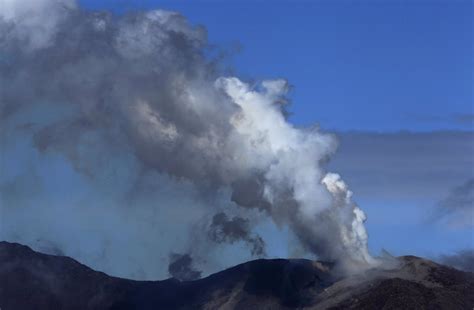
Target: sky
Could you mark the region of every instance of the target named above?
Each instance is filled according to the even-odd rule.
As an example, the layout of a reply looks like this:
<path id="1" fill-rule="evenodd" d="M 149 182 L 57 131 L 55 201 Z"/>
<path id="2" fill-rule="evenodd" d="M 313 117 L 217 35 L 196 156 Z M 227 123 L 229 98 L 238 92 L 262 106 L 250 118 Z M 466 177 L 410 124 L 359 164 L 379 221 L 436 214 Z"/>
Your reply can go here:
<path id="1" fill-rule="evenodd" d="M 223 72 L 249 83 L 253 89 L 261 91 L 263 80 L 284 78 L 289 84 L 289 122 L 297 128 L 316 126 L 337 136 L 338 149 L 324 168 L 341 175 L 353 193 L 353 198 L 366 214 L 370 253 L 377 255 L 384 249 L 395 255 L 413 254 L 437 259 L 471 251 L 474 247 L 474 162 L 473 41 L 473 1 L 444 0 L 392 1 L 235 1 L 79 0 L 81 9 L 113 11 L 117 14 L 155 9 L 178 11 L 193 25 L 201 25 L 206 29 L 208 57 L 219 57 Z M 99 111 L 91 102 L 100 99 L 91 81 L 123 83 L 124 91 L 99 93 L 112 102 L 132 98 L 136 90 L 144 90 L 145 97 L 154 94 L 153 83 L 141 85 L 119 75 L 132 72 L 141 65 L 136 59 L 126 64 L 131 71 L 119 71 L 117 80 L 94 67 L 113 71 L 106 62 L 94 65 L 94 58 L 78 57 L 82 62 L 74 68 L 74 50 L 43 58 L 45 54 L 37 54 L 40 71 L 34 71 L 32 81 L 52 94 L 52 100 L 19 107 L 19 114 L 12 113 L 4 123 L 0 183 L 0 236 L 13 241 L 23 242 L 43 251 L 71 256 L 97 269 L 121 276 L 143 279 L 161 277 L 170 253 L 159 253 L 163 248 L 187 252 L 194 227 L 193 217 L 205 217 L 210 207 L 220 211 L 218 204 L 230 193 L 219 190 L 212 200 L 190 184 L 194 179 L 182 182 L 173 167 L 165 174 L 159 160 L 169 161 L 165 147 L 155 146 L 153 138 L 142 146 L 141 136 L 137 134 L 138 142 L 116 142 L 116 131 L 106 131 L 105 140 L 100 131 L 108 118 L 119 115 L 112 104 L 109 111 L 99 103 Z M 297 256 L 288 246 L 292 241 L 286 225 L 282 228 L 265 220 L 254 228 L 253 219 L 260 220 L 259 215 L 246 210 L 249 222 L 242 222 L 259 233 L 246 235 L 243 243 L 229 242 L 241 250 L 262 236 L 272 256 Z M 51 88 L 42 85 L 41 65 L 49 66 L 64 82 L 51 79 Z M 234 264 L 250 258 L 224 247 L 218 254 Z M 201 127 L 195 120 L 179 116 L 176 125 Z M 154 124 L 171 136 L 176 133 L 158 117 Z M 75 119 L 73 107 L 80 106 L 89 119 Z M 15 92 L 11 97 L 21 102 L 34 91 Z M 75 106 L 58 105 L 57 98 L 71 99 Z M 91 41 L 89 48 L 100 54 L 103 47 Z M 77 36 L 88 34 L 88 28 L 80 24 Z M 18 83 L 10 88 L 23 87 L 23 75 L 19 74 Z M 65 70 L 54 63 L 63 56 Z M 171 160 L 189 155 L 184 148 L 184 155 L 174 154 Z M 149 174 L 142 171 L 142 165 L 154 171 Z M 167 94 L 159 83 L 158 95 Z M 172 60 L 182 61 L 181 56 L 171 55 Z M 36 67 L 27 62 L 23 70 Z M 192 31 L 185 36 L 201 35 Z M 217 111 L 225 116 L 229 110 Z M 324 152 L 333 147 L 324 145 Z M 164 209 L 159 204 L 173 206 Z"/>

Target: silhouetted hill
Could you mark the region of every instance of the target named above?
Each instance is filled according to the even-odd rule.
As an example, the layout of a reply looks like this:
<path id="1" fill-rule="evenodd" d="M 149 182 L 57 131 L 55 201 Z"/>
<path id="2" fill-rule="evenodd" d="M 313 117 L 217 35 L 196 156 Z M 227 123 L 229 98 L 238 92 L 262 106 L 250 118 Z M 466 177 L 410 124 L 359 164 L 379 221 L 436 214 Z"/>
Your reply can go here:
<path id="1" fill-rule="evenodd" d="M 288 309 L 292 308 L 327 309 L 474 309 L 474 275 L 437 264 L 428 260 L 412 256 L 399 257 L 400 264 L 390 269 L 373 269 L 358 275 L 341 278 L 334 277 L 331 264 L 305 260 L 289 260 L 285 259 L 257 260 L 239 265 L 196 281 L 181 282 L 175 279 L 160 281 L 135 281 L 117 278 L 93 270 L 68 257 L 55 256 L 38 253 L 23 245 L 0 241 L 0 309 L 5 310 L 42 309 Z"/>

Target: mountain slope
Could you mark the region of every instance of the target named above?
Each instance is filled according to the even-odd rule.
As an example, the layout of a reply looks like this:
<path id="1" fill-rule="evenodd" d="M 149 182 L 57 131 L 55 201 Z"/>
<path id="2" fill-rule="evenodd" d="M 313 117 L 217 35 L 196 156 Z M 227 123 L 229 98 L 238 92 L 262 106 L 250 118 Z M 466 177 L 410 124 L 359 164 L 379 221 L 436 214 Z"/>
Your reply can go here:
<path id="1" fill-rule="evenodd" d="M 297 308 L 320 309 L 472 309 L 474 305 L 474 275 L 436 264 L 430 261 L 412 256 L 400 257 L 398 266 L 385 270 L 375 269 L 352 277 L 338 278 L 333 277 L 332 265 L 308 260 L 290 260 L 280 259 L 251 261 L 195 281 L 183 282 L 173 279 L 161 281 L 135 281 L 111 277 L 103 273 L 94 271 L 70 258 L 41 254 L 19 244 L 0 242 L 0 306 L 1 310 L 34 309 L 284 309 Z"/>

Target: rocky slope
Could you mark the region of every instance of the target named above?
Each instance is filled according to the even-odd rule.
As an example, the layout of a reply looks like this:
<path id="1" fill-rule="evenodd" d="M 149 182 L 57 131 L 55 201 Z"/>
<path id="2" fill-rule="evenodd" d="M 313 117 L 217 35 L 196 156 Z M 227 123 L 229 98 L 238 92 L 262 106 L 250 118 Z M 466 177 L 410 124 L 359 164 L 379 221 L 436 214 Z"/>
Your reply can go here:
<path id="1" fill-rule="evenodd" d="M 288 260 L 284 259 L 258 260 L 245 263 L 196 281 L 183 282 L 173 279 L 161 281 L 135 281 L 117 278 L 93 270 L 67 257 L 47 255 L 35 252 L 26 246 L 0 241 L 0 309 L 5 310 L 38 309 L 289 309 L 293 308 L 318 309 L 474 309 L 474 274 L 455 270 L 418 257 L 408 256 L 398 258 L 399 265 L 384 270 L 374 269 L 355 276 L 339 278 L 333 276 L 332 265 L 308 260 Z"/>

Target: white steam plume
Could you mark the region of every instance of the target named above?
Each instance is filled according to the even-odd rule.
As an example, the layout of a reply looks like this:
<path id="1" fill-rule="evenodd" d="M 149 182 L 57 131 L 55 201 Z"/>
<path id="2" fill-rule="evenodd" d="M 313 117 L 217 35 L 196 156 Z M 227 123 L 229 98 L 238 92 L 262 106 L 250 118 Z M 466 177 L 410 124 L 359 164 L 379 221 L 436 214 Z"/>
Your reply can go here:
<path id="1" fill-rule="evenodd" d="M 191 255 L 193 264 L 208 273 L 229 263 L 216 262 L 213 249 L 219 246 L 217 240 L 260 249 L 252 253 L 265 253 L 264 240 L 251 230 L 263 218 L 270 218 L 276 225 L 289 227 L 307 251 L 322 259 L 339 261 L 345 267 L 370 265 L 374 262 L 367 250 L 367 235 L 364 227 L 365 215 L 351 200 L 351 193 L 339 176 L 325 171 L 324 164 L 336 149 L 335 137 L 316 128 L 304 129 L 294 128 L 285 118 L 285 98 L 289 85 L 283 80 L 262 81 L 256 89 L 235 77 L 221 77 L 218 63 L 206 56 L 206 30 L 190 25 L 185 18 L 177 13 L 158 10 L 117 16 L 106 12 L 83 11 L 71 1 L 42 0 L 25 2 L 0 0 L 0 114 L 4 135 L 4 165 L 8 165 L 21 153 L 31 169 L 12 168 L 0 178 L 1 202 L 0 237 L 34 243 L 33 236 L 87 263 L 90 256 L 96 256 L 95 267 L 112 273 L 139 278 L 150 278 L 134 271 L 119 273 L 124 267 L 110 262 L 127 252 L 132 258 L 123 260 L 144 266 L 143 257 L 158 255 L 167 259 L 172 255 Z M 67 158 L 74 170 L 77 185 L 66 198 L 51 192 L 54 165 L 66 165 L 62 158 Z M 221 213 L 218 232 L 228 232 L 233 235 L 210 239 L 208 234 L 213 216 Z M 87 237 L 105 241 L 91 247 Z M 30 214 L 37 214 L 41 219 L 35 223 Z M 165 276 L 166 267 L 155 275 Z M 130 246 L 130 252 L 121 245 Z"/>

